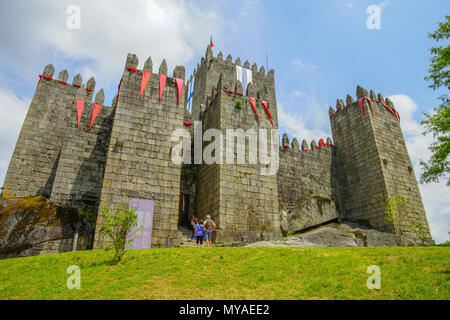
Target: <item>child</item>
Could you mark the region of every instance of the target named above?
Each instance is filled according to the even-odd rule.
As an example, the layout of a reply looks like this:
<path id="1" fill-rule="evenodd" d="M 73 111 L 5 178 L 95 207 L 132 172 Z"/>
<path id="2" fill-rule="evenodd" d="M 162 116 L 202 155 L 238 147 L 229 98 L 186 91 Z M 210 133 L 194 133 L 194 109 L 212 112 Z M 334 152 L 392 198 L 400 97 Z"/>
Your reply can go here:
<path id="1" fill-rule="evenodd" d="M 196 226 L 196 246 L 199 247 L 199 243 L 201 247 L 203 243 L 203 237 L 204 233 L 203 228 L 203 222 L 201 219 L 198 224 Z"/>

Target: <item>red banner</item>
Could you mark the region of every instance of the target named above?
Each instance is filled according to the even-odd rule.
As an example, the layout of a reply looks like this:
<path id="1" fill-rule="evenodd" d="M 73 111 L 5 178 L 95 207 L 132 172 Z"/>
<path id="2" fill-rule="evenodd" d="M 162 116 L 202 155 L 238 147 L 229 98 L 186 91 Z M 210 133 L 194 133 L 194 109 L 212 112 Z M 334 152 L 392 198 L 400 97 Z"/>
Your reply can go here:
<path id="1" fill-rule="evenodd" d="M 178 92 L 178 104 L 179 106 L 182 91 L 183 85 L 183 80 L 178 78 L 175 78 L 177 86 Z"/>
<path id="2" fill-rule="evenodd" d="M 261 104 L 262 103 L 267 114 L 272 125 L 273 127 L 273 123 L 272 118 L 270 112 L 268 108 L 268 102 L 266 101 L 261 100 Z"/>
<path id="3" fill-rule="evenodd" d="M 364 118 L 364 111 L 363 102 L 364 98 L 362 98 L 358 100 L 360 107 L 360 109 L 362 113 L 362 114 Z"/>
<path id="4" fill-rule="evenodd" d="M 92 112 L 91 121 L 90 125 L 89 130 L 91 130 L 93 124 L 98 114 L 99 113 L 102 106 L 103 105 L 94 103 Z"/>
<path id="5" fill-rule="evenodd" d="M 122 77 L 118 86 L 117 100 L 117 104 L 118 106 L 119 99 L 119 95 L 122 82 L 123 78 L 124 77 Z"/>
<path id="6" fill-rule="evenodd" d="M 78 122 L 78 128 L 79 126 L 82 114 L 84 107 L 84 100 L 78 100 L 76 101 L 77 103 L 77 109 L 78 119 L 77 124 Z"/>
<path id="7" fill-rule="evenodd" d="M 259 121 L 260 124 L 261 122 L 261 121 L 257 112 L 256 105 L 256 99 L 252 97 L 249 97 L 250 102 L 255 113 Z"/>
<path id="8" fill-rule="evenodd" d="M 161 102 L 162 95 L 165 87 L 167 76 L 165 75 L 160 74 L 159 77 L 159 102 Z"/>
<path id="9" fill-rule="evenodd" d="M 325 147 L 326 145 L 323 139 L 324 138 L 320 139 L 319 144 L 321 145 L 319 146 Z"/>
<path id="10" fill-rule="evenodd" d="M 141 80 L 140 93 L 139 98 L 141 97 L 146 87 L 151 75 L 151 72 L 149 71 L 144 70 L 143 73 L 142 79 Z"/>

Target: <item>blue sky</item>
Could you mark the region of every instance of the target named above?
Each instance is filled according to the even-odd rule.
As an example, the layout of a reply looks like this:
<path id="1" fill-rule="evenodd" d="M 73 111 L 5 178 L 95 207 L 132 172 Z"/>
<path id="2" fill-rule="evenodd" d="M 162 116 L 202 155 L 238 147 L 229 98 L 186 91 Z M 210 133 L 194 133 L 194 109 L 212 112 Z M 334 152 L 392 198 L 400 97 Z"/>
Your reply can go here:
<path id="1" fill-rule="evenodd" d="M 46 0 L 34 1 L 19 0 L 0 3 L 0 145 L 0 185 L 3 180 L 21 126 L 41 72 L 46 64 L 53 63 L 57 74 L 64 69 L 69 70 L 69 81 L 80 71 L 85 82 L 91 75 L 96 77 L 98 90 L 103 87 L 106 94 L 105 104 L 109 104 L 115 94 L 128 51 L 135 53 L 140 57 L 140 69 L 148 56 L 152 56 L 155 69 L 165 57 L 171 73 L 175 65 L 184 64 L 188 77 L 204 52 L 212 34 L 214 42 L 214 54 L 221 52 L 259 66 L 266 65 L 266 53 L 269 57 L 269 68 L 274 68 L 280 117 L 280 129 L 293 137 L 310 140 L 330 136 L 328 106 L 334 106 L 337 98 L 343 99 L 349 93 L 354 97 L 357 84 L 392 98 L 400 112 L 405 136 L 416 174 L 421 174 L 417 162 L 428 157 L 427 145 L 432 141 L 432 137 L 422 135 L 419 123 L 423 112 L 430 112 L 442 91 L 436 92 L 428 88 L 425 79 L 429 63 L 429 47 L 435 44 L 426 37 L 450 11 L 450 2 L 446 0 L 418 1 L 394 0 L 378 1 L 342 0 L 302 1 L 225 0 L 211 1 L 203 0 L 181 1 L 116 1 Z M 421 186 L 422 194 L 434 238 L 440 243 L 449 239 L 450 211 L 449 188 L 443 183 Z M 370 5 L 379 5 L 381 9 L 381 30 L 369 30 L 366 25 L 368 17 L 366 10 Z M 78 5 L 81 11 L 81 29 L 69 30 L 66 25 L 69 15 L 66 11 L 69 5 Z"/>

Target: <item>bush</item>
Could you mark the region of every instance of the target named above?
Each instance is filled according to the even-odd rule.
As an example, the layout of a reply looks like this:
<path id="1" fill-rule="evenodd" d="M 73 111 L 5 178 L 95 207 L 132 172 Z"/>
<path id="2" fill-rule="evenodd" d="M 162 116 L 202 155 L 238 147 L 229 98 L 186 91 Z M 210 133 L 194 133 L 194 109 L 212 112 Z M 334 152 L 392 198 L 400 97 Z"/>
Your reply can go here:
<path id="1" fill-rule="evenodd" d="M 126 252 L 125 246 L 135 239 L 126 239 L 133 226 L 137 226 L 138 218 L 137 214 L 135 213 L 136 209 L 126 210 L 118 209 L 114 211 L 110 211 L 108 206 L 106 203 L 101 212 L 101 216 L 104 220 L 104 224 L 101 229 L 102 232 L 109 237 L 111 241 L 111 245 L 105 247 L 105 250 L 114 250 L 114 254 L 113 263 L 118 264 Z"/>

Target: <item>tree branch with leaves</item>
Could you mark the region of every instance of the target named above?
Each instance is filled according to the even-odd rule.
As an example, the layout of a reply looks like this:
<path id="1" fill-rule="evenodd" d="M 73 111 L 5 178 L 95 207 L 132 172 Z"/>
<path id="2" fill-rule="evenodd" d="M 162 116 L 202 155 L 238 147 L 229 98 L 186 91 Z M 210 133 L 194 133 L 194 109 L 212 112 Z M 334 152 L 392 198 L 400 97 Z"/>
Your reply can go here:
<path id="1" fill-rule="evenodd" d="M 424 134 L 432 133 L 435 140 L 430 146 L 429 149 L 433 154 L 428 162 L 421 161 L 421 165 L 424 170 L 419 181 L 423 183 L 438 182 L 440 178 L 447 177 L 447 185 L 450 186 L 450 163 L 449 159 L 450 149 L 450 100 L 447 94 L 444 94 L 439 97 L 440 105 L 434 109 L 434 114 L 424 113 L 425 118 L 421 123 L 425 128 Z M 450 16 L 446 16 L 446 22 L 439 23 L 437 30 L 433 33 L 429 33 L 428 37 L 438 42 L 446 42 L 446 45 L 442 45 L 430 48 L 431 58 L 431 63 L 428 70 L 429 75 L 424 79 L 432 83 L 428 86 L 434 90 L 436 90 L 442 87 L 450 89 L 450 45 L 448 42 L 450 35 Z"/>

